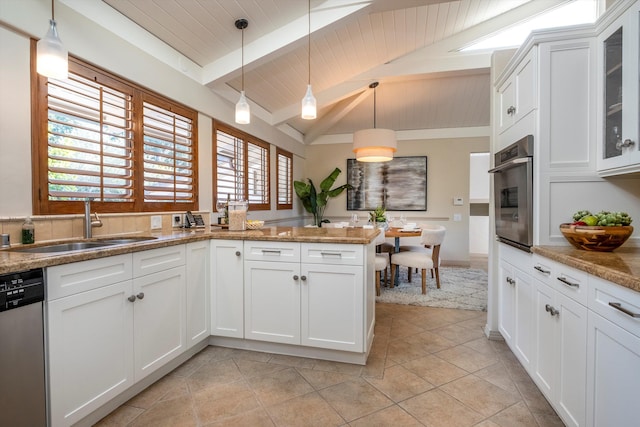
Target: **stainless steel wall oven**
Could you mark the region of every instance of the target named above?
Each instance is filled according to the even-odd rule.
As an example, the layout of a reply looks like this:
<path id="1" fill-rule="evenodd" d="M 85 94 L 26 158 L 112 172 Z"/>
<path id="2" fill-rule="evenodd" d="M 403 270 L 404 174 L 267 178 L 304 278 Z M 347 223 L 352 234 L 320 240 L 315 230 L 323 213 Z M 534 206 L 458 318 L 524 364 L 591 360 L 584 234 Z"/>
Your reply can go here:
<path id="1" fill-rule="evenodd" d="M 495 167 L 488 172 L 494 173 L 495 230 L 498 240 L 529 252 L 533 242 L 533 135 L 528 135 L 495 154 Z"/>

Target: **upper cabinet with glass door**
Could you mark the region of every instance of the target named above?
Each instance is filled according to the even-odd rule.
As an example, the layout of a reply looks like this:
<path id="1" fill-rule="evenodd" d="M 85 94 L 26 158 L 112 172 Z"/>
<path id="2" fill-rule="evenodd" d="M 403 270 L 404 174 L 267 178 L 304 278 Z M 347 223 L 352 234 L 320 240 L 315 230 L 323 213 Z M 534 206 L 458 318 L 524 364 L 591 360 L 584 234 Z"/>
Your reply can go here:
<path id="1" fill-rule="evenodd" d="M 599 69 L 601 74 L 599 93 L 598 171 L 601 176 L 608 176 L 640 172 L 640 146 L 639 142 L 640 126 L 640 1 L 628 2 L 622 2 L 627 4 L 628 8 L 606 27 L 598 36 L 599 56 Z"/>

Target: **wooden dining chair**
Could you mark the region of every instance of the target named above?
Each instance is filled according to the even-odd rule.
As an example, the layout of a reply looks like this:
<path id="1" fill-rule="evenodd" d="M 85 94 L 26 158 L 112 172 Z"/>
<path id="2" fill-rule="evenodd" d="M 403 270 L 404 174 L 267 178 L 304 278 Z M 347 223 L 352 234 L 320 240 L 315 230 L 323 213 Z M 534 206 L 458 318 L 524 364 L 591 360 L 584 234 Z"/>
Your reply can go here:
<path id="1" fill-rule="evenodd" d="M 420 238 L 420 242 L 423 247 L 429 247 L 431 251 L 405 251 L 392 254 L 391 259 L 391 287 L 394 287 L 395 274 L 397 266 L 401 266 L 420 269 L 422 274 L 422 294 L 426 294 L 426 270 L 432 270 L 435 276 L 437 288 L 440 289 L 440 278 L 439 273 L 440 257 L 439 257 L 441 245 L 444 239 L 446 232 L 446 228 L 442 226 L 431 226 L 427 228 L 423 228 Z"/>
<path id="2" fill-rule="evenodd" d="M 384 271 L 385 282 L 387 282 L 387 269 L 390 264 L 390 259 L 388 253 L 381 252 L 375 254 L 376 296 L 380 296 L 381 292 L 381 279 L 382 271 Z M 376 236 L 375 241 L 376 246 L 381 245 L 385 243 L 385 234 L 384 229 L 380 229 L 380 233 Z"/>

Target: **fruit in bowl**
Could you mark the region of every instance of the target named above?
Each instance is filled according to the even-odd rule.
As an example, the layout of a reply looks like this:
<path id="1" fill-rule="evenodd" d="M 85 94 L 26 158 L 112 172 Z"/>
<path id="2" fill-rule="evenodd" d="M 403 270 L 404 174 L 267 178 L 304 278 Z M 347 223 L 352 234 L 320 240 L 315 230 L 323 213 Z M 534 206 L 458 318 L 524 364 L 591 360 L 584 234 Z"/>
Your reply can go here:
<path id="1" fill-rule="evenodd" d="M 616 212 L 602 211 L 596 214 L 584 210 L 576 212 L 573 216 L 574 222 L 570 223 L 561 224 L 560 229 L 564 237 L 576 248 L 593 251 L 612 251 L 622 245 L 631 235 L 634 228 L 630 225 L 633 219 L 625 212 Z"/>

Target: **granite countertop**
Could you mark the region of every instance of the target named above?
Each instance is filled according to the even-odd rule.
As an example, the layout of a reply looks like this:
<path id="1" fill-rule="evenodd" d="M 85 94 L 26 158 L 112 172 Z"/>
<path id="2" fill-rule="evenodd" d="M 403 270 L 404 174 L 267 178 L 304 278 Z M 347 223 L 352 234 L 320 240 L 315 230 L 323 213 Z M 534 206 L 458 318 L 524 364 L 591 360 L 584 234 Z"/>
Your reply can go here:
<path id="1" fill-rule="evenodd" d="M 586 272 L 601 278 L 631 289 L 640 292 L 640 248 L 634 247 L 621 247 L 612 252 L 602 252 L 581 250 L 568 246 L 533 246 L 532 252 Z"/>
<path id="2" fill-rule="evenodd" d="M 260 230 L 235 231 L 219 230 L 197 230 L 193 231 L 181 230 L 167 233 L 157 232 L 146 234 L 102 236 L 91 239 L 70 239 L 42 242 L 27 246 L 32 247 L 69 242 L 86 241 L 97 241 L 108 238 L 153 237 L 154 239 L 119 245 L 73 251 L 50 253 L 32 253 L 16 252 L 6 249 L 0 249 L 0 274 L 4 274 L 21 271 L 106 257 L 116 255 L 211 239 L 256 240 L 349 244 L 369 244 L 379 232 L 375 229 L 355 229 L 351 228 L 337 229 L 286 227 L 268 227 Z M 24 245 L 16 245 L 11 248 L 15 249 Z"/>

